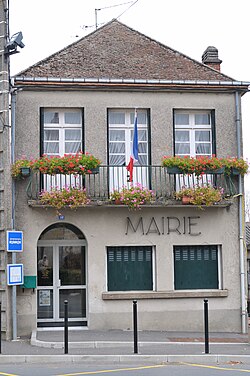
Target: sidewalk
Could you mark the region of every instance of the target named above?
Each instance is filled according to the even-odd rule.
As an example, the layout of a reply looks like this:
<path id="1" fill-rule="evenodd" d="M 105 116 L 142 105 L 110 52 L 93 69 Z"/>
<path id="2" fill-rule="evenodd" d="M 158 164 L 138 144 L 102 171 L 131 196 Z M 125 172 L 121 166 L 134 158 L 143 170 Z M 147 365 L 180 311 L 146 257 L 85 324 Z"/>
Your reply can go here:
<path id="1" fill-rule="evenodd" d="M 21 362 L 68 362 L 109 363 L 158 364 L 164 362 L 180 362 L 211 363 L 239 362 L 250 364 L 250 346 L 248 342 L 248 335 L 233 333 L 209 333 L 209 354 L 205 354 L 204 333 L 182 332 L 172 332 L 138 331 L 138 354 L 134 354 L 133 331 L 111 330 L 105 331 L 84 330 L 69 330 L 68 341 L 68 354 L 64 354 L 64 331 L 59 330 L 53 331 L 36 331 L 32 333 L 31 339 L 25 338 L 18 339 L 17 341 L 2 341 L 2 351 L 0 357 L 0 363 Z"/>

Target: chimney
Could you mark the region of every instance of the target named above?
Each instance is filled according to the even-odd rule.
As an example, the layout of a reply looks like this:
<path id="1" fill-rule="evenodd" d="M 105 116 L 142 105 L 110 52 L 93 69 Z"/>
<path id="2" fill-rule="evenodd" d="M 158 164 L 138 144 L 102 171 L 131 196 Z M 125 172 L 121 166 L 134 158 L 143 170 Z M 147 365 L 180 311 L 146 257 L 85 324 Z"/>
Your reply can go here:
<path id="1" fill-rule="evenodd" d="M 218 71 L 220 71 L 220 65 L 222 62 L 223 61 L 218 58 L 218 49 L 212 46 L 209 46 L 204 52 L 202 56 L 202 63 Z"/>

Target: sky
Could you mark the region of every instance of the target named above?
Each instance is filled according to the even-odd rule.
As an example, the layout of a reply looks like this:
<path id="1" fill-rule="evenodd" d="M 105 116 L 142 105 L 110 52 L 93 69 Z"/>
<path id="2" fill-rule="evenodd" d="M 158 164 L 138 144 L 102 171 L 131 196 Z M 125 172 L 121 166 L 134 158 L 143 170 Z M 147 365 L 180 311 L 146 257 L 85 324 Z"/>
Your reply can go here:
<path id="1" fill-rule="evenodd" d="M 249 28 L 249 0 L 210 0 L 206 1 L 196 0 L 105 0 L 9 0 L 10 36 L 17 32 L 22 31 L 24 47 L 20 52 L 10 57 L 10 64 L 11 76 L 43 59 L 92 32 L 97 28 L 115 18 L 136 30 L 200 62 L 203 53 L 208 46 L 215 46 L 219 52 L 219 57 L 222 61 L 221 72 L 238 81 L 250 82 L 250 67 Z M 242 102 L 244 158 L 250 162 L 250 92 L 243 95 Z M 250 172 L 245 181 L 246 192 L 250 192 Z"/>

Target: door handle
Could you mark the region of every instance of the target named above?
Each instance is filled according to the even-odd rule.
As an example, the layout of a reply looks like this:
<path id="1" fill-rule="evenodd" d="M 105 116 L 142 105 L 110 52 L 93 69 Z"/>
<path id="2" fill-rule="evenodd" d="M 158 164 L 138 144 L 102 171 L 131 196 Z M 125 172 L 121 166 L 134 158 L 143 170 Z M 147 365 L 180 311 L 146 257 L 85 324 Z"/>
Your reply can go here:
<path id="1" fill-rule="evenodd" d="M 60 288 L 61 286 L 61 280 L 59 279 L 58 281 L 57 288 Z"/>

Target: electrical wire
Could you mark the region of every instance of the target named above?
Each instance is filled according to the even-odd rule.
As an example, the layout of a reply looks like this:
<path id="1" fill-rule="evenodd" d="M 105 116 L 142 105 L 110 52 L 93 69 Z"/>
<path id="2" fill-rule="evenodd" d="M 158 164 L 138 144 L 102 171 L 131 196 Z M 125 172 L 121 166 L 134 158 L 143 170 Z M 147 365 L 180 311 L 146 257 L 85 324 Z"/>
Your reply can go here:
<path id="1" fill-rule="evenodd" d="M 115 18 L 118 19 L 119 18 L 125 13 L 133 6 L 140 0 L 135 0 L 132 5 L 131 5 L 117 17 Z"/>

